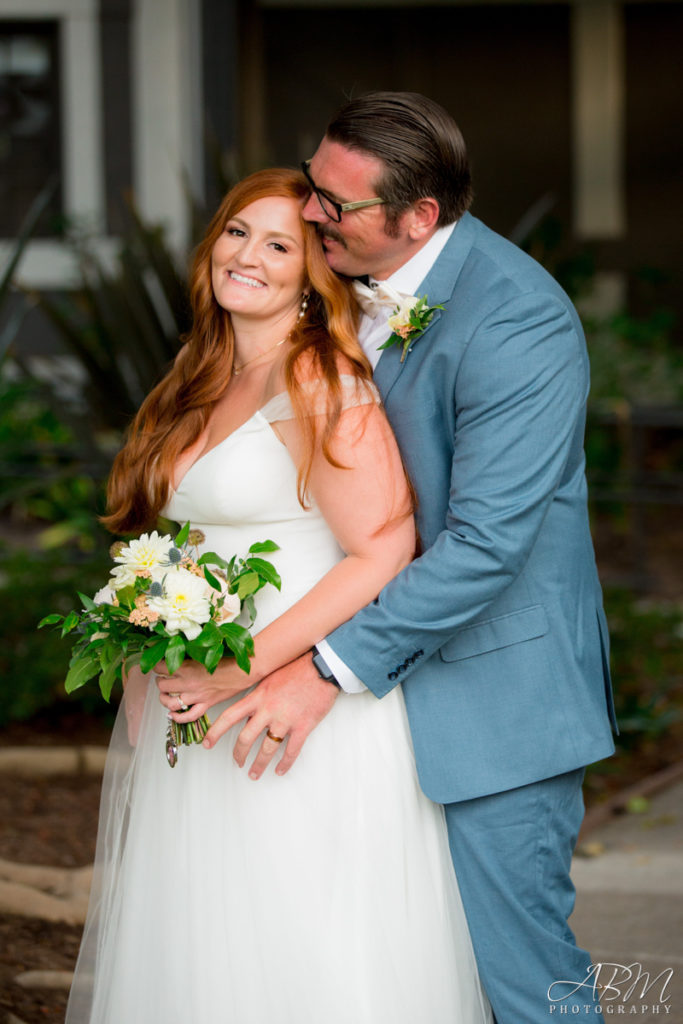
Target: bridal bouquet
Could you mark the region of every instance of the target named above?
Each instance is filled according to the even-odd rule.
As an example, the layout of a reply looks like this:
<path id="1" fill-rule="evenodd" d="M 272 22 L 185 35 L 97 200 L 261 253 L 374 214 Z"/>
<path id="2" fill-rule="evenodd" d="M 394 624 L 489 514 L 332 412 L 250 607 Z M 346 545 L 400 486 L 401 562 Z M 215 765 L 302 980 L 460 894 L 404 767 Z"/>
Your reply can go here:
<path id="1" fill-rule="evenodd" d="M 102 696 L 108 701 L 114 684 L 136 664 L 145 674 L 163 659 L 172 675 L 187 657 L 203 665 L 212 674 L 224 656 L 233 656 L 240 668 L 248 674 L 254 646 L 250 630 L 256 616 L 254 596 L 267 583 L 280 589 L 280 578 L 272 564 L 259 555 L 278 550 L 278 546 L 270 540 L 251 545 L 246 560 L 234 556 L 229 562 L 213 552 L 199 553 L 198 549 L 205 539 L 203 533 L 186 523 L 175 538 L 153 532 L 127 542 L 118 542 L 110 549 L 115 564 L 106 585 L 91 598 L 79 592 L 83 610 L 45 616 L 38 626 L 60 626 L 62 636 L 77 633 L 65 685 L 66 692 L 72 692 L 97 675 Z M 201 742 L 210 724 L 206 715 L 196 722 L 181 724 L 169 719 L 166 749 L 170 765 L 175 765 L 178 745 Z M 244 610 L 248 618 L 248 627 L 235 622 Z"/>

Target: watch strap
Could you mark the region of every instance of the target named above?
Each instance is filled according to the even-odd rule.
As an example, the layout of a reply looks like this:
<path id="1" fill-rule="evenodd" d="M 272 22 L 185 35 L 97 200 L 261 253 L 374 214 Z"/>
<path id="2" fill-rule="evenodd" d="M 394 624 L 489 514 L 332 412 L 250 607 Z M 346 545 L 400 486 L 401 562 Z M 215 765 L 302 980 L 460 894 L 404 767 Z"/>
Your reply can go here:
<path id="1" fill-rule="evenodd" d="M 316 646 L 311 647 L 312 657 L 312 663 L 321 678 L 326 681 L 331 683 L 341 690 L 341 685 L 336 678 L 329 666 Z"/>

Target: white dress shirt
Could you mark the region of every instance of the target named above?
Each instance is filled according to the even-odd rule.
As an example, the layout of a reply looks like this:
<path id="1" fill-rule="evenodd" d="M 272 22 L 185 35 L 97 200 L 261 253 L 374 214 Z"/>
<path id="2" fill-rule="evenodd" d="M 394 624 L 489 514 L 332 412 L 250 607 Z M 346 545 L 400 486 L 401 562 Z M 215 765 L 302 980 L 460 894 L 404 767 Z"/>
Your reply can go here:
<path id="1" fill-rule="evenodd" d="M 387 283 L 397 290 L 407 294 L 413 294 L 432 268 L 458 222 L 454 222 L 437 230 L 420 250 L 387 279 Z M 391 314 L 390 308 L 384 308 L 373 318 L 365 314 L 361 318 L 358 334 L 360 343 L 374 370 L 381 355 L 379 348 L 392 333 L 386 321 Z M 367 687 L 346 665 L 332 649 L 327 640 L 322 640 L 316 646 L 343 689 L 346 693 L 356 693 L 364 691 Z M 370 284 L 374 284 L 371 277 Z"/>

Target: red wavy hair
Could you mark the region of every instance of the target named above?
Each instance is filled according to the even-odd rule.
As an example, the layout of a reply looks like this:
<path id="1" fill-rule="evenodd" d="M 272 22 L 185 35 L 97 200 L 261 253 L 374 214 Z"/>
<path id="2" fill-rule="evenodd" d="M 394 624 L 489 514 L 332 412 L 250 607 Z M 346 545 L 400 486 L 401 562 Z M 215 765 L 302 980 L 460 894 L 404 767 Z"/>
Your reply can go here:
<path id="1" fill-rule="evenodd" d="M 108 485 L 108 513 L 101 521 L 114 533 L 131 533 L 152 527 L 170 496 L 172 473 L 178 458 L 202 433 L 231 376 L 234 354 L 234 337 L 229 313 L 216 302 L 211 281 L 211 253 L 228 220 L 254 201 L 271 196 L 290 198 L 304 205 L 310 190 L 302 174 L 288 169 L 270 169 L 251 174 L 227 193 L 195 253 L 190 278 L 190 297 L 194 323 L 171 369 L 143 402 L 129 429 L 126 444 L 115 459 Z M 307 286 L 311 289 L 308 310 L 290 334 L 291 347 L 285 363 L 285 382 L 296 416 L 303 427 L 306 445 L 298 473 L 299 500 L 303 503 L 313 458 L 318 443 L 328 461 L 337 466 L 330 447 L 342 408 L 342 395 L 339 366 L 356 377 L 360 386 L 369 386 L 372 370 L 358 342 L 356 330 L 358 314 L 349 286 L 329 268 L 315 227 L 301 218 Z M 326 382 L 327 408 L 322 426 L 313 414 L 316 396 L 302 386 L 312 375 Z"/>

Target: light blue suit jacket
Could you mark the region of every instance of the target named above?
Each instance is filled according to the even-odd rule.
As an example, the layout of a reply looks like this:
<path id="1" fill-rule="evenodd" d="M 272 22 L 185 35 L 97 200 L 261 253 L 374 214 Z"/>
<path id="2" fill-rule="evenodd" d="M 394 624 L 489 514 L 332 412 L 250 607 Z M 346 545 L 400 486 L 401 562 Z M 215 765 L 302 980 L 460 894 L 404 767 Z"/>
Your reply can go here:
<path id="1" fill-rule="evenodd" d="M 422 788 L 435 801 L 448 803 L 502 791 L 578 768 L 612 753 L 614 716 L 608 666 L 608 640 L 587 517 L 583 440 L 589 369 L 582 327 L 568 297 L 546 271 L 524 253 L 466 213 L 417 293 L 444 306 L 401 364 L 398 345 L 384 352 L 374 375 L 418 497 L 417 518 L 423 553 L 382 591 L 378 599 L 327 637 L 333 649 L 379 698 L 399 683 L 403 686 Z"/>

